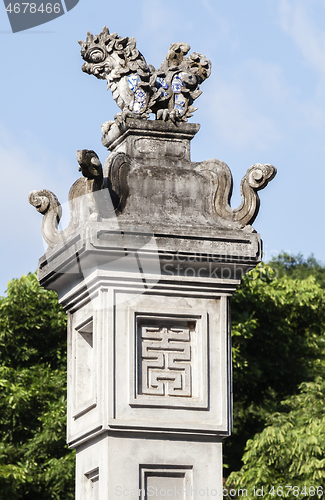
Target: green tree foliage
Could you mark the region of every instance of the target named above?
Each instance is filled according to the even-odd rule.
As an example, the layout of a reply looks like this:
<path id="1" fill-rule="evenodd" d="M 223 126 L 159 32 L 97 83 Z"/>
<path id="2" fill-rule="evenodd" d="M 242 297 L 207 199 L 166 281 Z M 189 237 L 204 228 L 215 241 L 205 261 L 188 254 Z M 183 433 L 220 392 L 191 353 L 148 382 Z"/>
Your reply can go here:
<path id="1" fill-rule="evenodd" d="M 66 402 L 66 315 L 58 303 L 56 293 L 40 288 L 35 275 L 30 274 L 18 280 L 12 280 L 9 284 L 6 297 L 0 298 L 0 451 L 0 498 L 14 500 L 66 500 L 74 498 L 74 454 L 66 448 L 65 440 Z"/>
<path id="2" fill-rule="evenodd" d="M 302 254 L 292 255 L 282 251 L 277 257 L 273 257 L 269 263 L 269 264 L 274 270 L 277 277 L 282 277 L 285 275 L 294 279 L 305 279 L 312 275 L 322 288 L 325 288 L 325 267 L 311 255 L 305 260 Z"/>
<path id="3" fill-rule="evenodd" d="M 325 293 L 313 276 L 303 279 L 296 279 L 284 274 L 279 279 L 269 265 L 261 264 L 244 278 L 241 286 L 234 295 L 232 302 L 233 374 L 234 382 L 234 428 L 232 436 L 224 441 L 225 462 L 229 467 L 229 472 L 239 470 L 242 464 L 241 460 L 247 440 L 263 430 L 271 414 L 281 410 L 281 401 L 288 396 L 295 394 L 302 382 L 310 382 L 323 373 L 325 318 Z"/>
<path id="4" fill-rule="evenodd" d="M 235 489 L 244 488 L 248 491 L 247 497 L 256 500 L 254 489 L 263 487 L 263 498 L 271 499 L 283 496 L 292 499 L 305 497 L 322 498 L 325 490 L 325 379 L 319 376 L 315 382 L 303 383 L 300 387 L 300 394 L 292 396 L 282 402 L 282 413 L 275 413 L 268 418 L 269 425 L 259 434 L 247 442 L 246 451 L 243 458 L 244 465 L 239 472 L 231 474 L 228 479 L 228 486 Z M 290 485 L 296 487 L 290 490 Z"/>
<path id="5" fill-rule="evenodd" d="M 233 368 L 234 384 L 234 434 L 224 442 L 225 460 L 231 474 L 227 483 L 236 487 L 276 485 L 308 485 L 317 480 L 319 486 L 324 477 L 324 388 L 324 369 L 325 295 L 322 278 L 325 274 L 321 265 L 312 258 L 305 261 L 298 255 L 289 262 L 284 258 L 261 265 L 246 276 L 232 300 Z M 0 300 L 0 498 L 15 500 L 69 500 L 74 498 L 74 454 L 67 449 L 65 442 L 66 388 L 66 316 L 58 304 L 56 293 L 41 289 L 34 274 L 10 282 L 7 295 Z"/>

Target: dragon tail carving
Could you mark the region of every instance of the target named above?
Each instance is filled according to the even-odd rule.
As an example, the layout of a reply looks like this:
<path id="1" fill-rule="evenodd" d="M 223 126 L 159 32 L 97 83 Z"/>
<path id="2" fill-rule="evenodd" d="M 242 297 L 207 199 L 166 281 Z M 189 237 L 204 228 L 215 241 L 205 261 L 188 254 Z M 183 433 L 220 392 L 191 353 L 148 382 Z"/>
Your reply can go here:
<path id="1" fill-rule="evenodd" d="M 215 188 L 213 196 L 213 208 L 217 216 L 225 222 L 227 227 L 235 227 L 242 228 L 253 223 L 259 211 L 260 200 L 258 195 L 258 191 L 265 188 L 270 181 L 275 177 L 277 171 L 275 167 L 269 164 L 255 164 L 248 169 L 241 182 L 240 189 L 242 201 L 239 207 L 234 209 L 230 207 L 230 202 L 232 194 L 233 182 L 231 172 L 227 164 L 219 160 L 207 160 L 199 165 L 198 170 L 208 172 L 212 177 L 214 182 Z"/>

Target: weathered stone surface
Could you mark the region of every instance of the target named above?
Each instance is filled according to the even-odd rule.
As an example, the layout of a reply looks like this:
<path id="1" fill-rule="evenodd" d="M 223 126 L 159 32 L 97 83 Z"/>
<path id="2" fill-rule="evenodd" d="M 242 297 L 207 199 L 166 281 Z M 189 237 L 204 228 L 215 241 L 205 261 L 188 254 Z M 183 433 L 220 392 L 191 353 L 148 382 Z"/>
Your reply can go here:
<path id="1" fill-rule="evenodd" d="M 80 177 L 72 187 L 69 194 L 71 221 L 66 231 L 59 231 L 60 205 L 54 194 L 46 190 L 30 193 L 30 202 L 44 215 L 42 229 L 43 236 L 51 248 L 60 243 L 68 246 L 70 236 L 88 229 L 93 233 L 96 226 L 90 222 L 100 221 L 100 241 L 109 243 L 110 233 L 112 238 L 111 246 L 117 247 L 117 234 L 140 240 L 143 234 L 155 234 L 158 239 L 169 243 L 160 249 L 168 252 L 174 238 L 182 239 L 184 247 L 188 239 L 194 243 L 190 245 L 198 252 L 209 240 L 209 252 L 221 256 L 240 255 L 238 244 L 245 246 L 247 239 L 255 243 L 255 264 L 260 256 L 259 241 L 251 225 L 258 212 L 259 202 L 257 191 L 263 188 L 274 177 L 276 170 L 270 165 L 255 164 L 248 170 L 241 183 L 242 202 L 239 208 L 233 210 L 229 204 L 232 188 L 232 178 L 228 165 L 218 160 L 209 160 L 194 164 L 190 160 L 190 140 L 198 130 L 197 124 L 183 124 L 176 126 L 171 123 L 132 120 L 128 119 L 122 127 L 113 128 L 105 143 L 111 150 L 104 164 L 103 172 L 93 178 Z M 244 251 L 243 256 L 254 258 L 253 253 Z M 92 158 L 99 162 L 97 155 L 91 151 Z M 234 240 L 233 249 L 225 242 Z M 219 239 L 225 245 L 214 244 Z"/>
<path id="2" fill-rule="evenodd" d="M 68 228 L 62 232 L 58 227 L 62 214 L 61 206 L 57 198 L 51 191 L 45 190 L 31 192 L 28 197 L 29 201 L 40 213 L 44 215 L 42 223 L 42 235 L 49 247 L 53 247 L 59 243 L 64 244 L 67 237 L 80 227 L 80 225 L 88 220 L 97 220 L 98 216 L 98 211 L 101 206 L 101 202 L 105 196 L 105 191 L 100 191 L 100 195 L 95 202 L 96 192 L 102 189 L 103 181 L 102 166 L 98 157 L 94 151 L 87 150 L 77 151 L 77 158 L 79 165 L 79 170 L 84 176 L 80 178 L 72 185 L 69 192 L 70 220 Z M 102 209 L 107 211 L 107 202 Z M 108 205 L 112 202 L 108 194 Z"/>
<path id="3" fill-rule="evenodd" d="M 68 316 L 68 390 L 67 441 L 77 451 L 76 474 L 76 500 L 98 500 L 120 496 L 146 500 L 151 496 L 189 499 L 202 494 L 222 500 L 222 439 L 231 433 L 232 407 L 230 312 L 229 300 L 244 274 L 262 260 L 261 238 L 251 226 L 258 212 L 259 204 L 258 192 L 272 180 L 276 172 L 274 166 L 257 164 L 249 168 L 241 183 L 242 202 L 237 209 L 231 208 L 232 179 L 229 167 L 219 160 L 211 159 L 198 163 L 190 162 L 190 142 L 200 128 L 197 124 L 184 123 L 190 111 L 191 91 L 182 113 L 175 112 L 175 96 L 168 94 L 165 100 L 151 81 L 169 82 L 172 89 L 175 76 L 196 91 L 199 82 L 209 75 L 210 66 L 201 55 L 184 56 L 190 48 L 185 44 L 172 44 L 164 64 L 156 71 L 147 65 L 135 47 L 135 40 L 118 38 L 104 30 L 97 38 L 89 34 L 86 42 L 82 42 L 82 54 L 86 62 L 84 70 L 100 78 L 107 78 L 123 113 L 115 121 L 104 124 L 102 142 L 110 152 L 103 165 L 94 151 L 82 150 L 76 153 L 82 175 L 69 191 L 70 225 L 64 230 L 59 230 L 61 207 L 55 195 L 47 190 L 31 192 L 29 200 L 43 216 L 42 233 L 49 248 L 39 262 L 39 280 L 42 286 L 56 290 Z M 134 110 L 135 92 L 130 89 L 127 78 L 141 75 L 139 86 L 146 94 L 143 107 Z M 150 105 L 160 120 L 135 120 L 135 114 L 145 117 Z M 126 57 L 124 66 L 120 64 L 122 55 Z M 190 86 L 194 74 L 196 83 Z"/>

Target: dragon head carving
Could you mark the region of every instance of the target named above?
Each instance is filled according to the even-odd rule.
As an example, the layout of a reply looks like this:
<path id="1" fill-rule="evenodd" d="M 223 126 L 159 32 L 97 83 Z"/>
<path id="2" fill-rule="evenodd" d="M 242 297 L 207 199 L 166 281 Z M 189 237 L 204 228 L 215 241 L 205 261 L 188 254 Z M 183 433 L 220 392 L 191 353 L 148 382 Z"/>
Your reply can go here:
<path id="1" fill-rule="evenodd" d="M 117 33 L 110 34 L 108 28 L 105 26 L 101 33 L 95 36 L 88 32 L 86 41 L 80 41 L 81 49 L 81 55 L 85 62 L 81 69 L 85 72 L 93 75 L 100 79 L 106 79 L 108 84 L 107 88 L 111 89 L 114 99 L 122 111 L 129 111 L 140 114 L 145 113 L 149 98 L 150 92 L 149 83 L 150 71 L 143 56 L 136 48 L 136 39 L 127 37 L 123 38 L 118 36 Z M 136 86 L 136 91 L 132 88 Z"/>
<path id="2" fill-rule="evenodd" d="M 101 33 L 95 36 L 88 32 L 86 40 L 78 42 L 81 46 L 81 55 L 85 62 L 82 68 L 83 71 L 100 79 L 106 79 L 114 99 L 121 110 L 123 117 L 130 115 L 148 119 L 150 113 L 155 113 L 157 119 L 177 121 L 186 121 L 196 109 L 192 104 L 201 93 L 198 86 L 211 74 L 211 62 L 201 54 L 193 53 L 186 57 L 190 49 L 189 45 L 185 43 L 174 43 L 170 46 L 164 61 L 158 70 L 147 64 L 142 54 L 137 50 L 135 38 L 119 37 L 116 33 L 110 34 L 108 28 L 104 27 Z"/>

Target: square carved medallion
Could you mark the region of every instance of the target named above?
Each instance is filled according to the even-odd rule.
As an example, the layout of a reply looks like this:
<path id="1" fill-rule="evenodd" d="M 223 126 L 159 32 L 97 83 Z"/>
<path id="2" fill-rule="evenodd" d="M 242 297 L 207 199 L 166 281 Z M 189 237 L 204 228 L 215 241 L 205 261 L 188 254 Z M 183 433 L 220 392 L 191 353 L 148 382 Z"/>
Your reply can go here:
<path id="1" fill-rule="evenodd" d="M 151 406 L 207 408 L 207 324 L 201 316 L 189 316 L 159 315 L 134 313 L 134 328 L 135 332 L 131 366 L 132 394 L 130 402 L 131 406 Z"/>

